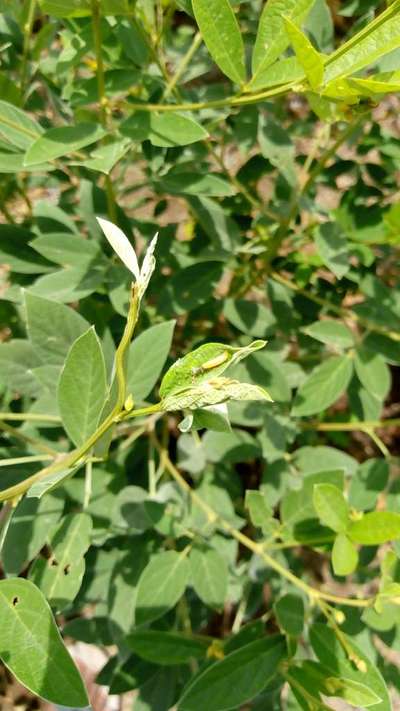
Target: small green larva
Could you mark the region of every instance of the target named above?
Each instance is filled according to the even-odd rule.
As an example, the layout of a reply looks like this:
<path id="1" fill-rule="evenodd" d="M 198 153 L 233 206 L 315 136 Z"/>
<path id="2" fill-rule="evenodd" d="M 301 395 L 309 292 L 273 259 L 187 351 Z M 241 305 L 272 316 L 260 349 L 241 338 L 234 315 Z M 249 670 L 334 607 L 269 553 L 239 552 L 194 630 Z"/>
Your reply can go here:
<path id="1" fill-rule="evenodd" d="M 229 357 L 228 351 L 224 351 L 224 352 L 214 358 L 207 361 L 199 367 L 193 367 L 191 370 L 192 375 L 199 375 L 209 370 L 211 370 L 221 365 L 227 361 Z"/>

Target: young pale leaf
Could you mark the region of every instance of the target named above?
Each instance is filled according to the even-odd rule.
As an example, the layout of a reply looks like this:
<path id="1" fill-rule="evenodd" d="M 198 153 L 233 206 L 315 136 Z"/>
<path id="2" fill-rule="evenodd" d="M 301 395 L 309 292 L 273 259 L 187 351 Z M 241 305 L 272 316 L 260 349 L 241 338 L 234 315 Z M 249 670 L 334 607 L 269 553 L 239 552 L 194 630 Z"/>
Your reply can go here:
<path id="1" fill-rule="evenodd" d="M 272 402 L 272 399 L 266 390 L 258 386 L 229 379 L 220 377 L 211 379 L 198 385 L 191 387 L 190 386 L 174 392 L 170 395 L 162 399 L 161 406 L 164 411 L 172 411 L 197 409 L 216 405 L 227 402 L 231 400 L 240 401 L 265 401 Z"/>
<path id="2" fill-rule="evenodd" d="M 25 292 L 25 304 L 27 320 L 27 327 L 29 338 L 38 356 L 44 363 L 62 366 L 69 349 L 79 336 L 86 332 L 90 325 L 83 317 L 71 308 L 62 304 L 37 296 L 29 292 Z"/>
<path id="3" fill-rule="evenodd" d="M 241 348 L 236 348 L 220 343 L 209 343 L 199 347 L 174 363 L 166 373 L 161 383 L 160 390 L 160 396 L 164 398 L 179 390 L 197 385 L 220 375 L 230 366 L 234 365 L 254 352 L 265 347 L 266 342 L 260 340 Z"/>
<path id="4" fill-rule="evenodd" d="M 136 254 L 129 240 L 119 227 L 106 219 L 97 217 L 96 219 L 108 241 L 113 249 L 128 269 L 134 276 L 136 281 L 138 282 L 140 278 L 140 272 Z"/>
<path id="5" fill-rule="evenodd" d="M 0 581 L 0 614 L 1 657 L 3 662 L 20 682 L 33 693 L 45 699 L 51 703 L 81 708 L 86 707 L 89 702 L 81 677 L 62 641 L 47 601 L 39 590 L 30 581 L 20 578 Z"/>
<path id="6" fill-rule="evenodd" d="M 205 657 L 209 643 L 208 639 L 186 637 L 184 634 L 172 632 L 165 632 L 153 630 L 138 631 L 132 633 L 126 639 L 126 644 L 137 654 L 144 659 L 155 664 L 170 666 L 188 663 L 194 659 L 201 659 Z"/>
<path id="7" fill-rule="evenodd" d="M 295 416 L 305 416 L 319 413 L 326 408 L 333 404 L 346 389 L 350 381 L 353 371 L 353 367 L 352 360 L 347 356 L 335 356 L 330 358 L 315 368 L 304 384 L 300 387 L 296 396 L 292 413 Z"/>
<path id="8" fill-rule="evenodd" d="M 222 609 L 226 598 L 228 585 L 228 570 L 224 559 L 216 550 L 209 548 L 200 548 L 196 547 L 191 550 L 189 561 L 191 570 L 191 583 L 195 591 L 201 600 L 207 605 L 218 610 Z"/>
<path id="9" fill-rule="evenodd" d="M 336 536 L 332 550 L 332 564 L 335 574 L 341 576 L 347 576 L 354 572 L 358 563 L 358 553 L 355 546 L 345 533 L 340 533 Z"/>
<path id="10" fill-rule="evenodd" d="M 43 132 L 42 127 L 26 113 L 20 109 L 13 105 L 4 101 L 0 100 L 0 137 L 15 147 L 25 150 L 29 148 L 40 136 Z M 42 158 L 41 163 L 45 160 Z"/>
<path id="11" fill-rule="evenodd" d="M 292 636 L 297 637 L 302 634 L 304 623 L 304 604 L 302 599 L 299 595 L 288 593 L 279 599 L 274 605 L 274 609 L 279 625 L 284 632 Z"/>
<path id="12" fill-rule="evenodd" d="M 135 402 L 142 401 L 150 394 L 158 379 L 169 353 L 172 341 L 173 333 L 176 322 L 175 320 L 171 320 L 151 327 L 135 338 L 129 349 L 127 374 L 127 392 L 132 394 Z"/>
<path id="13" fill-rule="evenodd" d="M 326 525 L 330 528 L 339 533 L 343 532 L 347 529 L 349 521 L 349 510 L 348 505 L 341 491 L 336 486 L 326 483 L 322 483 L 314 485 L 313 496 L 313 500 L 314 506 L 322 524 Z"/>
<path id="14" fill-rule="evenodd" d="M 359 709 L 367 708 L 381 702 L 382 698 L 376 694 L 374 690 L 370 688 L 365 684 L 348 678 L 340 678 L 330 670 L 317 662 L 307 660 L 291 668 L 290 675 L 291 679 L 298 682 L 299 684 L 315 701 L 316 708 L 326 709 L 332 708 L 321 704 L 324 696 L 344 699 L 347 703 L 357 707 Z M 293 689 L 295 692 L 296 688 L 293 684 Z"/>
<path id="15" fill-rule="evenodd" d="M 344 348 L 348 348 L 354 345 L 354 338 L 351 330 L 344 323 L 330 319 L 315 322 L 302 329 L 307 335 L 325 344 L 335 346 L 341 349 Z"/>
<path id="16" fill-rule="evenodd" d="M 243 84 L 246 78 L 245 65 L 244 46 L 238 23 L 229 0 L 192 0 L 192 5 L 195 17 L 205 43 L 212 57 L 223 73 L 237 84 Z"/>
<path id="17" fill-rule="evenodd" d="M 324 72 L 324 61 L 323 57 L 314 47 L 306 35 L 289 19 L 285 17 L 285 27 L 289 40 L 292 45 L 298 60 L 304 70 L 306 76 L 312 89 L 316 90 L 322 83 Z"/>
<path id="18" fill-rule="evenodd" d="M 375 511 L 364 514 L 362 518 L 351 523 L 347 531 L 349 538 L 356 543 L 364 545 L 379 545 L 400 538 L 400 513 L 381 511 Z"/>
<path id="19" fill-rule="evenodd" d="M 263 87 L 263 77 L 268 75 L 268 69 L 285 49 L 289 43 L 284 23 L 285 16 L 298 25 L 306 17 L 315 0 L 286 0 L 283 4 L 281 0 L 268 0 L 264 6 L 257 30 L 257 35 L 252 58 L 252 69 L 253 75 L 248 87 L 253 89 Z"/>
<path id="20" fill-rule="evenodd" d="M 135 621 L 138 626 L 156 619 L 162 616 L 179 601 L 183 594 L 189 579 L 189 564 L 184 554 L 173 551 L 168 551 L 154 555 L 144 570 L 139 580 L 136 599 Z"/>
<path id="21" fill-rule="evenodd" d="M 72 513 L 67 515 L 50 535 L 48 541 L 51 553 L 48 559 L 41 557 L 36 560 L 30 571 L 30 578 L 41 590 L 54 609 L 59 612 L 74 600 L 81 586 L 85 568 L 83 556 L 89 548 L 92 529 L 92 519 L 85 513 Z"/>
<path id="22" fill-rule="evenodd" d="M 225 711 L 238 708 L 259 694 L 275 676 L 278 670 L 278 666 L 286 655 L 286 645 L 283 637 L 275 635 L 252 642 L 229 654 L 222 660 L 208 667 L 197 675 L 184 691 L 183 695 L 178 703 L 178 711 L 198 711 L 202 708 L 212 711 Z"/>
<path id="23" fill-rule="evenodd" d="M 47 131 L 41 136 L 29 147 L 24 160 L 24 165 L 30 166 L 53 160 L 62 156 L 68 155 L 103 138 L 106 133 L 104 129 L 98 124 L 92 123 L 82 123 L 75 126 L 67 126 L 59 128 L 52 128 Z"/>
<path id="24" fill-rule="evenodd" d="M 64 428 L 74 443 L 78 446 L 84 442 L 95 430 L 106 399 L 107 389 L 105 364 L 101 346 L 93 327 L 78 338 L 69 351 L 64 367 L 61 373 L 58 389 L 58 402 Z"/>

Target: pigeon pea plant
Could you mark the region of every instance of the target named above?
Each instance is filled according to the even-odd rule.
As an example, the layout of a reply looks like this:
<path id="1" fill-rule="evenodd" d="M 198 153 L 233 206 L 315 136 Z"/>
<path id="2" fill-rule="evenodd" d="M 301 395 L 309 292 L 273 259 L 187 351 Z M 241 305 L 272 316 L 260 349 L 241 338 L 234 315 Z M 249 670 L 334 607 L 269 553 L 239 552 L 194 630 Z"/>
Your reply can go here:
<path id="1" fill-rule="evenodd" d="M 344 706 L 389 711 L 400 689 L 400 676 L 389 650 L 400 650 L 400 515 L 396 429 L 400 423 L 395 387 L 400 363 L 399 210 L 397 177 L 400 167 L 397 93 L 400 88 L 400 2 L 301 0 L 254 2 L 219 0 L 0 0 L 0 262 L 0 393 L 1 507 L 0 655 L 7 698 L 14 677 L 36 696 L 74 710 L 89 705 L 87 690 L 72 657 L 75 640 L 103 649 L 106 661 L 96 680 L 124 702 L 125 693 L 134 690 L 133 711 L 320 710 L 339 698 Z"/>

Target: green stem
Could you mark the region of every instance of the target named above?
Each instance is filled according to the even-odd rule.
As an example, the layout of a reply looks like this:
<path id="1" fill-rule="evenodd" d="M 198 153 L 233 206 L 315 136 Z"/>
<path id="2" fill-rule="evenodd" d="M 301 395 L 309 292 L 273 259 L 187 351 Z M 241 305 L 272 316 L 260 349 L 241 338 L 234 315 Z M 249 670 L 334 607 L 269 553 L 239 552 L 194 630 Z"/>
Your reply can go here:
<path id="1" fill-rule="evenodd" d="M 88 459 L 85 466 L 85 479 L 84 492 L 83 509 L 86 510 L 89 505 L 92 492 L 92 482 L 93 464 L 92 459 Z"/>
<path id="2" fill-rule="evenodd" d="M 41 441 L 31 437 L 22 432 L 18 429 L 11 426 L 0 420 L 0 429 L 12 436 L 22 441 L 27 444 L 31 445 L 40 451 L 44 452 L 52 457 L 56 456 L 58 452 L 49 447 Z"/>
<path id="3" fill-rule="evenodd" d="M 163 94 L 162 99 L 165 100 L 174 89 L 185 71 L 189 63 L 198 49 L 202 42 L 202 37 L 200 33 L 196 33 L 196 34 L 188 50 L 184 56 L 179 64 L 175 73 L 168 82 Z"/>
<path id="4" fill-rule="evenodd" d="M 0 461 L 0 467 L 4 467 L 40 461 L 53 460 L 54 457 L 50 455 L 32 455 L 30 456 L 25 456 L 13 458 L 4 459 Z"/>
<path id="5" fill-rule="evenodd" d="M 58 416 L 49 415 L 45 415 L 30 413 L 20 413 L 4 412 L 0 412 L 0 420 L 21 421 L 51 422 L 54 423 L 61 423 L 61 418 Z"/>
<path id="6" fill-rule="evenodd" d="M 396 341 L 400 341 L 400 333 L 395 331 L 391 331 L 374 323 L 352 311 L 349 308 L 335 305 L 327 300 L 313 294 L 308 290 L 302 288 L 277 272 L 273 271 L 270 275 L 273 279 L 290 289 L 341 317 L 350 319 L 357 322 L 369 330 L 383 334 L 392 340 Z"/>
<path id="7" fill-rule="evenodd" d="M 151 112 L 186 111 L 199 111 L 205 109 L 212 108 L 233 107 L 257 103 L 271 97 L 279 96 L 283 95 L 296 86 L 294 81 L 266 91 L 248 95 L 232 96 L 223 99 L 200 102 L 186 102 L 178 104 L 161 104 L 125 102 L 125 106 L 131 110 Z"/>
<path id="8" fill-rule="evenodd" d="M 28 0 L 28 5 L 26 21 L 23 30 L 24 37 L 23 46 L 23 51 L 20 74 L 20 87 L 22 102 L 25 90 L 27 75 L 28 61 L 32 29 L 36 6 L 36 0 Z"/>
<path id="9" fill-rule="evenodd" d="M 256 542 L 235 528 L 200 497 L 189 485 L 169 458 L 167 451 L 162 447 L 155 436 L 151 434 L 152 440 L 162 459 L 166 469 L 178 484 L 206 514 L 209 521 L 216 523 L 243 546 L 263 559 L 267 565 L 307 595 L 312 601 L 323 600 L 346 606 L 362 608 L 368 607 L 373 604 L 375 598 L 347 598 L 318 590 L 309 585 L 299 578 L 263 550 L 262 544 Z"/>
<path id="10" fill-rule="evenodd" d="M 341 422 L 328 422 L 316 423 L 314 422 L 300 423 L 300 427 L 305 430 L 332 431 L 367 431 L 372 429 L 396 426 L 400 426 L 400 418 L 394 418 L 385 420 L 371 421 Z"/>
<path id="11" fill-rule="evenodd" d="M 62 457 L 52 464 L 29 477 L 23 481 L 0 492 L 0 501 L 12 500 L 23 495 L 34 483 L 52 474 L 68 469 L 74 465 L 86 455 L 96 443 L 117 421 L 125 401 L 126 381 L 124 369 L 126 352 L 129 346 L 138 317 L 139 300 L 137 287 L 133 285 L 130 304 L 126 326 L 115 356 L 115 364 L 117 384 L 117 394 L 116 403 L 110 414 L 91 436 L 77 449 Z"/>
<path id="12" fill-rule="evenodd" d="M 106 130 L 108 127 L 108 102 L 106 94 L 104 68 L 102 52 L 101 12 L 101 5 L 100 0 L 91 0 L 92 20 L 92 26 L 96 60 L 96 72 L 100 119 L 102 125 Z M 105 175 L 105 189 L 106 193 L 108 214 L 111 221 L 117 223 L 118 219 L 117 214 L 116 200 L 110 175 Z"/>

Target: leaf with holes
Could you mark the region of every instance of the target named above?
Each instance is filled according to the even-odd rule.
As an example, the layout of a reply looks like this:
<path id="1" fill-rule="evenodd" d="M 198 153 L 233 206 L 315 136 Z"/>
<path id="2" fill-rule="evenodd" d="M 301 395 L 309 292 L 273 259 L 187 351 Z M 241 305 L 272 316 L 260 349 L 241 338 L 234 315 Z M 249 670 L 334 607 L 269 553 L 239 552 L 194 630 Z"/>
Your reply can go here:
<path id="1" fill-rule="evenodd" d="M 56 611 L 60 611 L 73 601 L 80 588 L 85 570 L 84 555 L 88 549 L 91 541 L 92 523 L 90 516 L 84 513 L 71 513 L 64 517 L 61 522 L 49 537 L 48 542 L 50 549 L 50 557 L 45 559 L 41 557 L 36 560 L 30 572 L 30 578 L 41 590 Z"/>
<path id="2" fill-rule="evenodd" d="M 80 708 L 86 707 L 89 702 L 81 677 L 62 641 L 49 606 L 42 594 L 32 582 L 20 578 L 0 581 L 0 656 L 3 662 L 20 682 L 33 693 L 52 703 Z"/>

